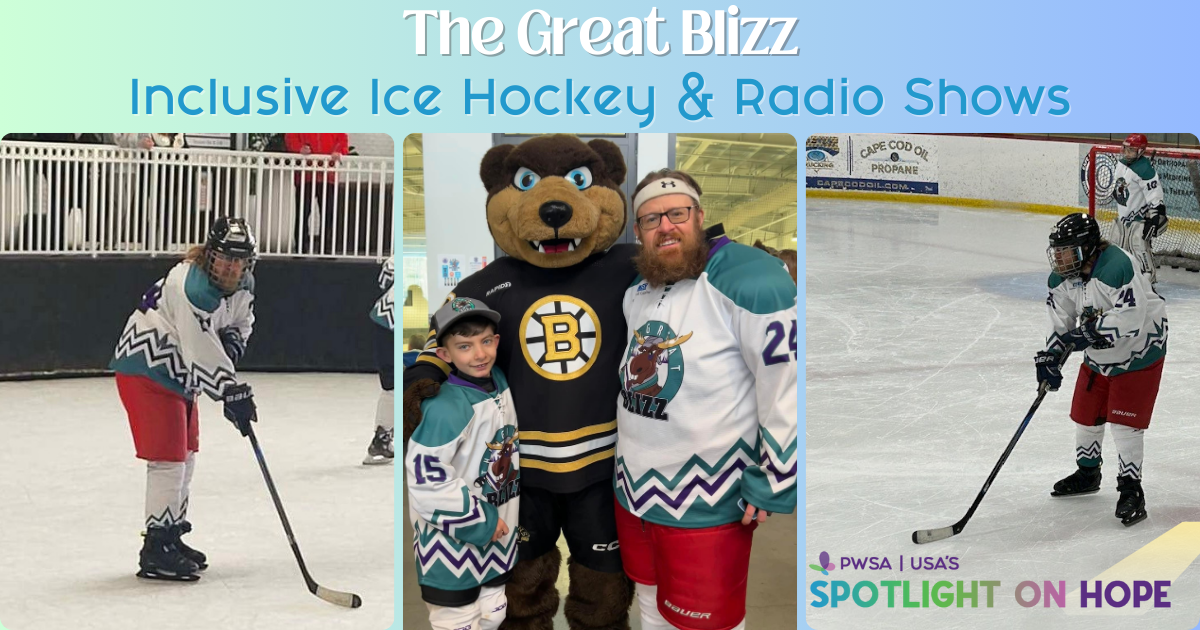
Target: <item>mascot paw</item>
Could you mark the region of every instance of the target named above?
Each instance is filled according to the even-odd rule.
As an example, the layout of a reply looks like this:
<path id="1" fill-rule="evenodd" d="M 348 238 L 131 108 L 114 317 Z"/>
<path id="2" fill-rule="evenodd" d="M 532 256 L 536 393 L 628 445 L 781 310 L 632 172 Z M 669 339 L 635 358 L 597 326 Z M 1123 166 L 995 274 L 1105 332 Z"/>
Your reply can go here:
<path id="1" fill-rule="evenodd" d="M 599 572 L 583 566 L 572 558 L 568 561 L 570 584 L 564 612 L 571 630 L 629 630 L 629 612 L 634 596 L 634 584 L 623 572 L 615 573 Z"/>
<path id="2" fill-rule="evenodd" d="M 404 392 L 403 401 L 403 443 L 406 443 L 422 420 L 421 401 L 436 396 L 440 390 L 440 383 L 431 379 L 422 379 L 415 382 Z"/>

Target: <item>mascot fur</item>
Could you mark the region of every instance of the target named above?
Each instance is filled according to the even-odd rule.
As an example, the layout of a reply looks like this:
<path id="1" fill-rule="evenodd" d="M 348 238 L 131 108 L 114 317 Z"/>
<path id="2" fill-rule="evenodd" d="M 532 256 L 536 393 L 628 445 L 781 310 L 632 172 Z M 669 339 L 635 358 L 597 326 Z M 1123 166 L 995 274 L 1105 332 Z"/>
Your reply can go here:
<path id="1" fill-rule="evenodd" d="M 584 143 L 571 134 L 535 137 L 521 144 L 494 146 L 483 158 L 479 174 L 488 193 L 486 216 L 493 238 L 507 255 L 460 282 L 451 296 L 477 298 L 502 315 L 497 366 L 508 376 L 520 427 L 521 494 L 518 562 L 507 585 L 508 613 L 502 628 L 513 630 L 552 630 L 560 598 L 555 586 L 562 560 L 556 545 L 561 530 L 570 548 L 569 587 L 564 612 L 571 630 L 627 629 L 634 588 L 621 569 L 613 506 L 613 477 L 620 364 L 626 332 L 621 305 L 624 292 L 637 275 L 632 262 L 636 246 L 615 244 L 627 225 L 626 198 L 619 188 L 627 174 L 620 148 L 605 139 Z M 420 421 L 420 401 L 435 394 L 451 368 L 435 356 L 432 341 L 404 377 L 404 441 Z"/>

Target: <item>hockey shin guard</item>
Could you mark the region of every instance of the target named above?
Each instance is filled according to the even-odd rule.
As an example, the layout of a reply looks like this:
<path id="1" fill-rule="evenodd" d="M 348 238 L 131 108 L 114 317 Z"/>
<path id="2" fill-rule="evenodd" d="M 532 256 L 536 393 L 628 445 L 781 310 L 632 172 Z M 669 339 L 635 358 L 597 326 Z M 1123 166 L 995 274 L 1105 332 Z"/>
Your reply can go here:
<path id="1" fill-rule="evenodd" d="M 1121 425 L 1113 424 L 1113 435 L 1119 458 L 1119 475 L 1139 480 L 1142 478 L 1144 430 Z"/>

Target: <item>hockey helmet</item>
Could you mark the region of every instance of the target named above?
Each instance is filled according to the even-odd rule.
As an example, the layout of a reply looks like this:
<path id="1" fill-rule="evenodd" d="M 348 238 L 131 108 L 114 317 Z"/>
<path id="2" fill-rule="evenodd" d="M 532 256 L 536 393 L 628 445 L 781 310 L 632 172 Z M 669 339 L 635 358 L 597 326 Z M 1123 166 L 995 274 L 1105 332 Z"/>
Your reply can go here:
<path id="1" fill-rule="evenodd" d="M 1074 213 L 1064 217 L 1057 222 L 1050 233 L 1047 254 L 1052 270 L 1065 278 L 1074 278 L 1080 276 L 1085 265 L 1099 249 L 1102 242 L 1099 225 L 1092 216 L 1081 213 Z"/>
<path id="2" fill-rule="evenodd" d="M 1136 134 L 1129 134 L 1124 141 L 1122 147 L 1122 161 L 1128 164 L 1134 162 L 1143 155 L 1148 145 L 1146 135 L 1134 133 Z"/>
<path id="3" fill-rule="evenodd" d="M 256 240 L 245 220 L 241 218 L 221 216 L 217 219 L 210 229 L 205 245 L 204 269 L 213 284 L 227 295 L 231 294 L 247 286 L 257 259 Z"/>

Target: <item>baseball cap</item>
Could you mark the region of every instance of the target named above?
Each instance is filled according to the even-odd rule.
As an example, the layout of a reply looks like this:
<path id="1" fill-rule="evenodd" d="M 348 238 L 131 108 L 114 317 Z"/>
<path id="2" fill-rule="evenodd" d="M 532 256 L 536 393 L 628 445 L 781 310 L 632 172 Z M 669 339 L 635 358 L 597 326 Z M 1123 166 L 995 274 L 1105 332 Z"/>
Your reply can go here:
<path id="1" fill-rule="evenodd" d="M 452 324 L 465 318 L 476 317 L 482 317 L 489 320 L 494 324 L 498 325 L 501 318 L 499 313 L 488 308 L 486 304 L 481 301 L 470 298 L 456 297 L 443 304 L 433 316 L 433 324 L 436 331 L 439 345 L 444 331 L 448 330 Z"/>

